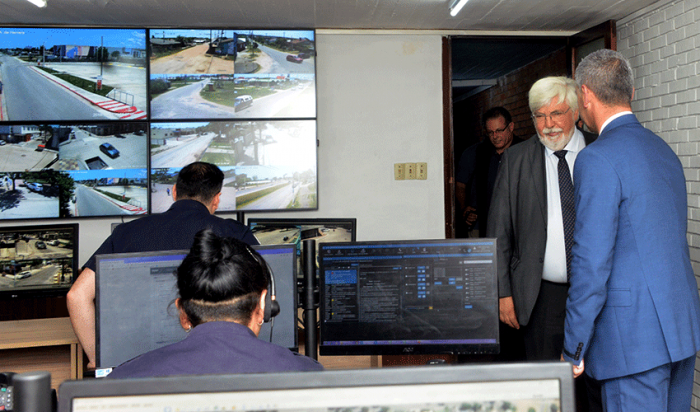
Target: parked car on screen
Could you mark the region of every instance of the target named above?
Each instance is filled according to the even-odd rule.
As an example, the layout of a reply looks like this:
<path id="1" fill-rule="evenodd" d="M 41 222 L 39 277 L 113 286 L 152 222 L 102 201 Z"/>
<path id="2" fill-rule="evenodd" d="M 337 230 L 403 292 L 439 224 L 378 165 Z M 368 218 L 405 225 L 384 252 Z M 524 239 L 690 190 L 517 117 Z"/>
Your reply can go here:
<path id="1" fill-rule="evenodd" d="M 46 249 L 46 244 L 42 241 L 38 241 L 35 243 L 35 247 L 38 249 Z"/>
<path id="2" fill-rule="evenodd" d="M 302 63 L 303 61 L 304 60 L 300 57 L 296 55 L 287 55 L 286 60 L 291 62 L 298 63 Z"/>
<path id="3" fill-rule="evenodd" d="M 16 275 L 15 274 L 15 279 L 22 279 L 30 277 L 32 275 L 31 272 L 27 271 L 24 271 L 20 273 Z"/>
<path id="4" fill-rule="evenodd" d="M 104 143 L 99 146 L 100 150 L 111 158 L 114 159 L 118 157 L 119 156 L 119 152 L 114 146 L 109 143 Z"/>
<path id="5" fill-rule="evenodd" d="M 244 95 L 242 96 L 236 97 L 234 101 L 234 107 L 236 112 L 244 109 L 252 105 L 253 101 L 253 100 L 252 96 L 248 95 Z"/>
<path id="6" fill-rule="evenodd" d="M 43 186 L 41 183 L 29 182 L 28 182 L 25 184 L 28 189 L 29 189 L 36 192 L 40 192 L 43 190 Z"/>

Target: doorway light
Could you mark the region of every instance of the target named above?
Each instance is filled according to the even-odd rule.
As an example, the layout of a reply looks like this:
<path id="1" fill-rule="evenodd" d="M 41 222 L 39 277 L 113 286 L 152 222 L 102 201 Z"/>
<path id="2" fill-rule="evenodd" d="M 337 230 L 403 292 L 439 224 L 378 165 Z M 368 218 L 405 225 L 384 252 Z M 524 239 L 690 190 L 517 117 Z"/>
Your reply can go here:
<path id="1" fill-rule="evenodd" d="M 47 6 L 47 0 L 26 0 L 38 7 L 43 8 Z"/>
<path id="2" fill-rule="evenodd" d="M 454 0 L 449 7 L 450 13 L 451 16 L 454 17 L 458 14 L 463 7 L 468 1 L 469 0 Z"/>

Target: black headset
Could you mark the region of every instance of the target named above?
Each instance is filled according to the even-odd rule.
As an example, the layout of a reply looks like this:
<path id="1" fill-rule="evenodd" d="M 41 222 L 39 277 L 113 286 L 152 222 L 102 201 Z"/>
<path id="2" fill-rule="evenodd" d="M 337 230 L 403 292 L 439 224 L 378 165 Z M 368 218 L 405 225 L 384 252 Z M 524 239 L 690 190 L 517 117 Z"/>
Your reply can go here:
<path id="1" fill-rule="evenodd" d="M 264 258 L 260 257 L 262 261 L 260 262 L 264 267 L 269 275 L 268 291 L 265 298 L 264 322 L 270 322 L 273 317 L 277 316 L 280 312 L 280 308 L 279 304 L 275 298 L 276 294 L 274 274 Z"/>

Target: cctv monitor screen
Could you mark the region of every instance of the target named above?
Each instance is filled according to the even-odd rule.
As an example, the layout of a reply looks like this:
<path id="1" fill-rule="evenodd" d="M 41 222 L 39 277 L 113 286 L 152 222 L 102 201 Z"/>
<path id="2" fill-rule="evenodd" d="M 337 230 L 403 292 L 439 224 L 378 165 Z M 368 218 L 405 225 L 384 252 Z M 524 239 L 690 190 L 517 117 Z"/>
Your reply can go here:
<path id="1" fill-rule="evenodd" d="M 320 273 L 319 280 L 320 304 L 320 355 L 437 354 L 490 354 L 499 352 L 497 275 L 496 268 L 496 239 L 449 239 L 440 240 L 367 242 L 347 243 L 322 243 L 319 248 Z"/>
<path id="2" fill-rule="evenodd" d="M 79 269 L 78 262 L 78 224 L 58 224 L 35 226 L 28 225 L 0 227 L 0 298 L 10 298 L 34 296 L 56 296 L 65 295 L 74 281 L 74 277 Z"/>
<path id="3" fill-rule="evenodd" d="M 563 362 L 532 363 L 383 368 L 266 374 L 208 375 L 138 379 L 66 381 L 59 388 L 59 412 L 77 412 L 103 410 L 127 410 L 131 412 L 193 411 L 275 411 L 282 412 L 375 411 L 390 412 L 413 411 L 542 411 L 575 412 L 571 366 Z"/>
<path id="4" fill-rule="evenodd" d="M 225 174 L 218 212 L 248 211 L 297 210 L 317 209 L 317 173 L 316 120 L 297 120 L 293 121 L 203 122 L 155 123 L 151 124 L 151 213 L 163 213 L 174 203 L 171 191 L 180 169 L 196 160 L 216 164 Z"/>
<path id="5" fill-rule="evenodd" d="M 311 218 L 307 219 L 299 218 L 248 218 L 247 224 L 259 242 L 264 245 L 281 244 L 294 244 L 297 249 L 298 263 L 297 272 L 299 277 L 303 277 L 302 264 L 301 260 L 303 241 L 310 239 L 315 240 L 316 248 L 316 254 L 318 258 L 318 248 L 321 243 L 328 242 L 354 242 L 356 238 L 356 218 Z"/>
<path id="6" fill-rule="evenodd" d="M 143 119 L 147 117 L 146 29 L 76 28 L 67 27 L 55 28 L 22 28 L 0 27 L 0 68 L 2 108 L 0 122 L 52 121 L 119 121 Z"/>
<path id="7" fill-rule="evenodd" d="M 151 117 L 155 120 L 198 119 L 261 119 L 284 118 L 316 118 L 315 68 L 315 33 L 311 30 L 295 30 L 173 29 L 153 30 L 149 32 Z"/>
<path id="8" fill-rule="evenodd" d="M 188 252 L 184 250 L 103 255 L 97 255 L 96 280 L 96 345 L 97 367 L 105 372 L 141 354 L 184 339 L 186 334 L 180 325 L 174 301 L 177 297 L 176 270 Z M 297 350 L 297 302 L 295 260 L 295 249 L 289 245 L 272 246 L 254 246 L 271 268 L 275 280 L 276 298 L 280 306 L 280 314 L 273 318 L 274 322 L 264 323 L 258 338 L 292 349 Z"/>

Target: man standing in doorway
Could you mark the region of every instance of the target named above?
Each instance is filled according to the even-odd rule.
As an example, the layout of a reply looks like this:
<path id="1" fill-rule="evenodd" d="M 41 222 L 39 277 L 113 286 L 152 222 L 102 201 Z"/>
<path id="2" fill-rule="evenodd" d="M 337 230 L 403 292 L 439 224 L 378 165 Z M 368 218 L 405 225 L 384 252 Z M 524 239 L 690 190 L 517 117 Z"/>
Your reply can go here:
<path id="1" fill-rule="evenodd" d="M 596 141 L 579 154 L 574 172 L 576 215 L 569 295 L 567 303 L 563 359 L 572 362 L 575 376 L 585 371 L 594 378 L 602 381 L 602 396 L 606 411 L 688 411 L 691 404 L 696 353 L 700 348 L 700 302 L 697 283 L 691 265 L 687 240 L 687 197 L 684 170 L 677 156 L 663 140 L 642 126 L 631 111 L 631 101 L 634 93 L 632 68 L 620 53 L 605 49 L 590 53 L 576 69 L 581 115 L 588 128 L 600 134 Z"/>

